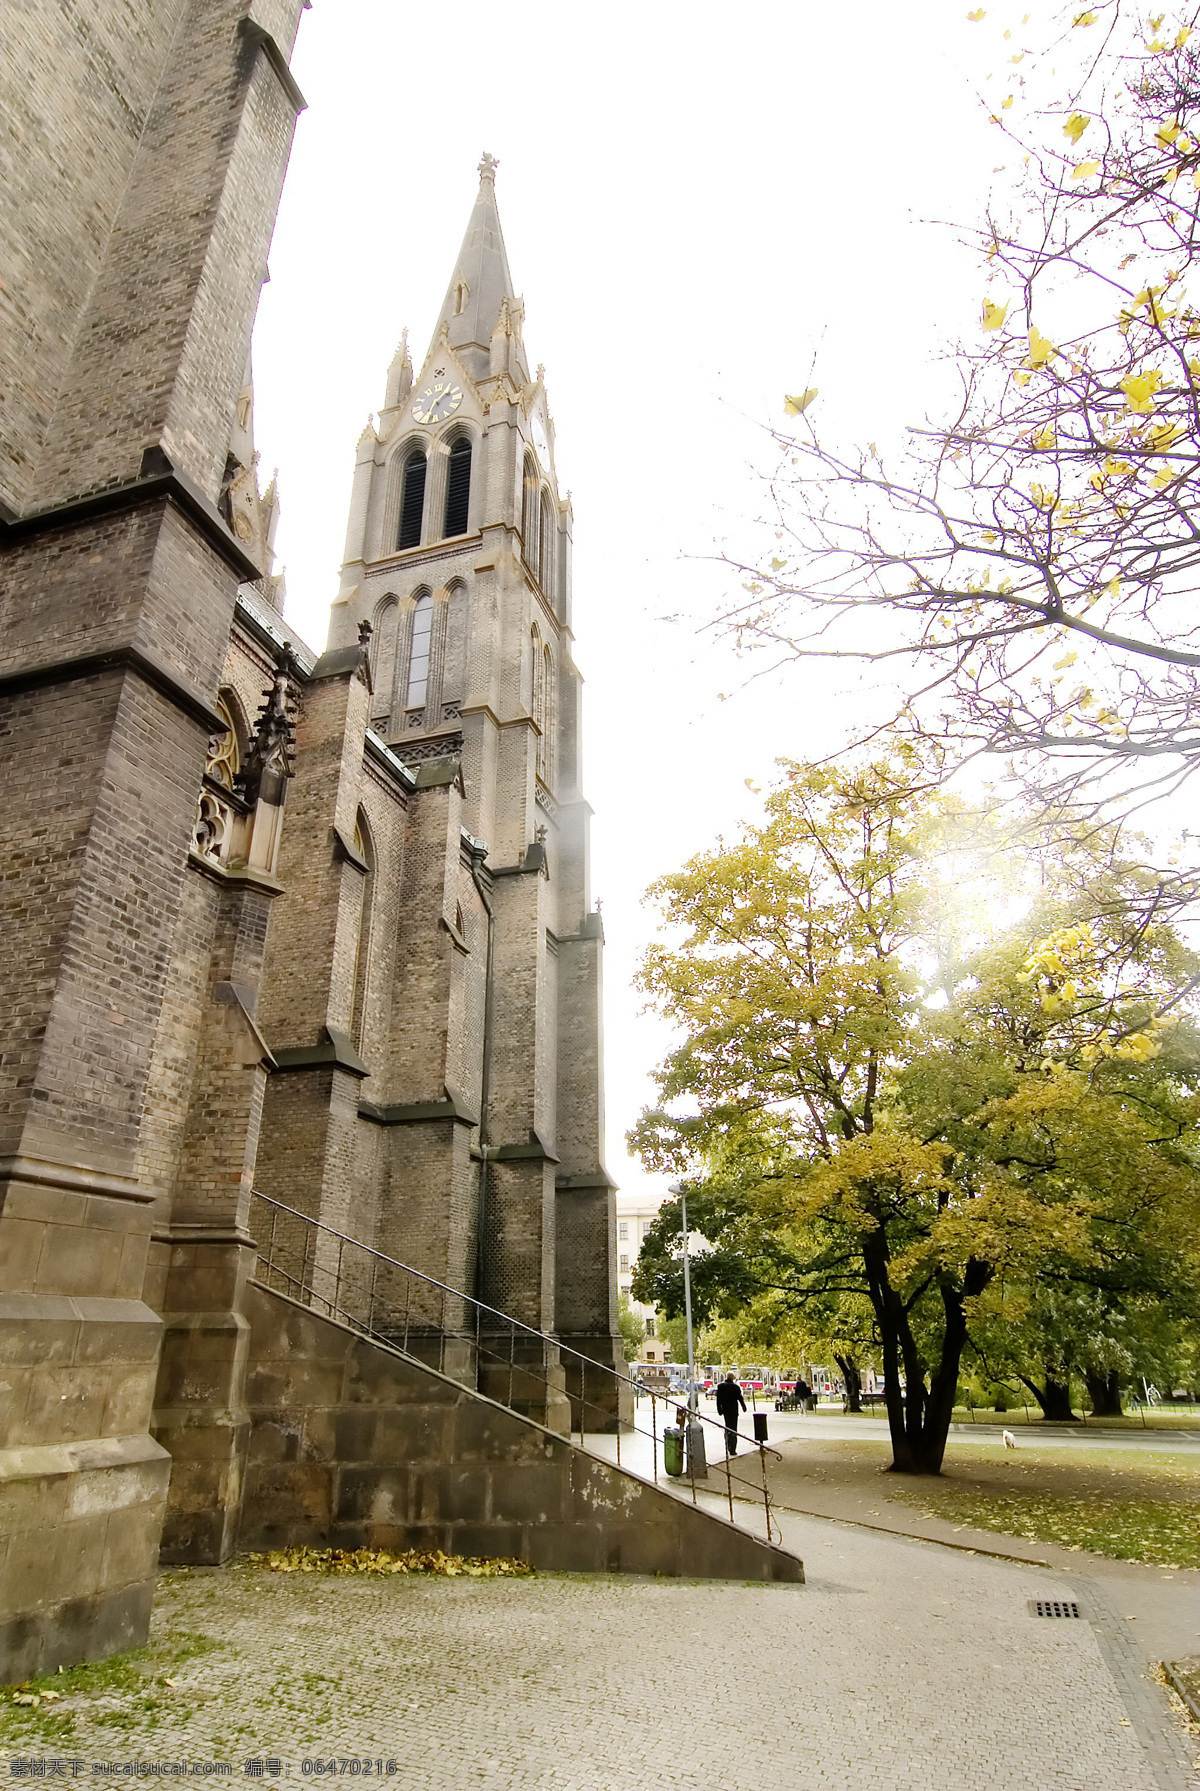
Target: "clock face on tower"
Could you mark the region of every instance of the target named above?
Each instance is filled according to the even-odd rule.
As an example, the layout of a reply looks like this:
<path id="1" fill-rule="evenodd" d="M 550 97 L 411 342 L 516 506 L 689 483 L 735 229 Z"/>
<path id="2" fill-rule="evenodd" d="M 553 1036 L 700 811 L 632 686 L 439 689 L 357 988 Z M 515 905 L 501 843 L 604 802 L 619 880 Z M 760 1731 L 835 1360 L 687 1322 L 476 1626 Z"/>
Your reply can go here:
<path id="1" fill-rule="evenodd" d="M 550 454 L 548 437 L 545 425 L 539 412 L 535 411 L 531 421 L 531 433 L 534 445 L 544 470 L 549 471 L 550 467 Z"/>
<path id="2" fill-rule="evenodd" d="M 463 401 L 462 389 L 447 379 L 435 378 L 418 393 L 412 404 L 412 413 L 417 422 L 426 425 L 440 423 L 454 414 Z"/>

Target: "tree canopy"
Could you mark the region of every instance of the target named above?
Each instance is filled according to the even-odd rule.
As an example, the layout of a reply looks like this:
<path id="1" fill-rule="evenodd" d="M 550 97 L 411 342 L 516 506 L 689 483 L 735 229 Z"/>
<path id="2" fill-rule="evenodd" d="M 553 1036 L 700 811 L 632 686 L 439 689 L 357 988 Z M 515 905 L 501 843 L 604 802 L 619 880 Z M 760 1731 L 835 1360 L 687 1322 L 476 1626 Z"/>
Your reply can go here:
<path id="1" fill-rule="evenodd" d="M 951 349 L 959 396 L 947 411 L 912 428 L 898 453 L 882 456 L 873 443 L 839 446 L 847 431 L 833 386 L 787 399 L 796 430 L 779 432 L 770 546 L 739 569 L 744 587 L 721 618 L 742 646 L 778 659 L 835 657 L 896 662 L 902 686 L 895 710 L 870 719 L 864 737 L 886 729 L 941 743 L 951 764 L 978 752 L 1004 755 L 1057 804 L 1090 811 L 1101 801 L 1136 804 L 1174 789 L 1200 764 L 1200 620 L 1193 597 L 1200 552 L 1195 493 L 1200 462 L 1200 311 L 1195 287 L 1200 186 L 1200 34 L 1195 10 L 1150 15 L 1116 0 L 1062 14 L 1058 34 L 1036 46 L 1037 21 L 1002 46 L 1009 89 L 991 119 L 1021 163 L 1019 180 L 966 233 L 981 257 L 978 334 Z M 963 29 L 990 30 L 982 7 Z"/>
<path id="2" fill-rule="evenodd" d="M 1174 929 L 1156 919 L 1147 874 L 1092 829 L 1046 856 L 1005 857 L 1003 836 L 967 821 L 947 796 L 929 791 L 929 765 L 903 744 L 888 758 L 855 766 L 791 767 L 767 801 L 764 820 L 655 885 L 671 939 L 648 950 L 641 986 L 682 1038 L 659 1072 L 661 1105 L 641 1118 L 631 1140 L 649 1167 L 689 1177 L 696 1189 L 695 1225 L 718 1243 L 692 1274 L 698 1309 L 719 1314 L 764 1293 L 818 1313 L 835 1332 L 870 1318 L 880 1351 L 896 1469 L 939 1471 L 969 1330 L 1004 1311 L 1028 1313 L 1040 1290 L 1088 1290 L 1098 1300 L 1174 1288 L 1193 1278 L 1199 1182 L 1194 1161 L 1200 1064 L 1187 1007 L 1198 964 Z M 634 1286 L 639 1298 L 655 1297 L 649 1257 Z"/>

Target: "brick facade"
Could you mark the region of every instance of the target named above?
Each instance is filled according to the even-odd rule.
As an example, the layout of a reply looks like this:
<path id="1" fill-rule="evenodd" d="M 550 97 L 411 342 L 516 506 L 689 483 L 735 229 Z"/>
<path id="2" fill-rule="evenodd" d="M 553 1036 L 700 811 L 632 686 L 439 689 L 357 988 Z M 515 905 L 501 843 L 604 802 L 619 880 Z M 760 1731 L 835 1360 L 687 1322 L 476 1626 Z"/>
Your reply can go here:
<path id="1" fill-rule="evenodd" d="M 16 278 L 0 295 L 0 378 L 12 377 L 0 435 L 0 1160 L 0 1680 L 137 1641 L 145 1634 L 155 1559 L 221 1562 L 241 1543 L 253 1429 L 254 1189 L 303 1215 L 278 1224 L 273 1259 L 298 1297 L 428 1344 L 457 1380 L 488 1390 L 488 1333 L 467 1300 L 483 1297 L 537 1329 L 525 1414 L 561 1433 L 578 1417 L 579 1355 L 620 1368 L 612 1277 L 612 1187 L 601 1163 L 600 925 L 590 906 L 570 615 L 570 508 L 556 493 L 543 379 L 529 377 L 488 163 L 443 318 L 420 377 L 398 356 L 379 426 L 360 442 L 344 576 L 323 656 L 290 639 L 268 561 L 274 499 L 257 500 L 248 422 L 247 344 L 299 97 L 285 65 L 302 0 L 157 0 L 118 10 L 87 0 L 18 22 L 13 206 L 0 227 Z M 337 1234 L 364 1241 L 452 1289 L 417 1292 L 401 1276 L 345 1271 Z M 418 542 L 398 549 L 405 457 L 418 446 L 429 464 Z M 588 1429 L 623 1418 L 616 1381 L 606 1386 Z M 458 394 L 446 419 L 425 415 L 438 380 Z"/>

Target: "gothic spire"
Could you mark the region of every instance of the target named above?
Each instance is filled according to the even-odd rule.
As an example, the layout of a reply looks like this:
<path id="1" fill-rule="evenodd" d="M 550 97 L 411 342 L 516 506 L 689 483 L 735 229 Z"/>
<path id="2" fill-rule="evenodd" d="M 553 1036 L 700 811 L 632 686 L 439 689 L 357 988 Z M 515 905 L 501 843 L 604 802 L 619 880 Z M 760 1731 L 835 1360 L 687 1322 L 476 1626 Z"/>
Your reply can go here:
<path id="1" fill-rule="evenodd" d="M 479 165 L 480 187 L 432 339 L 436 344 L 445 328 L 447 339 L 476 378 L 486 377 L 489 369 L 490 345 L 495 325 L 504 304 L 519 312 L 496 203 L 495 186 L 496 159 L 485 151 Z M 520 357 L 522 375 L 529 378 L 522 351 Z"/>

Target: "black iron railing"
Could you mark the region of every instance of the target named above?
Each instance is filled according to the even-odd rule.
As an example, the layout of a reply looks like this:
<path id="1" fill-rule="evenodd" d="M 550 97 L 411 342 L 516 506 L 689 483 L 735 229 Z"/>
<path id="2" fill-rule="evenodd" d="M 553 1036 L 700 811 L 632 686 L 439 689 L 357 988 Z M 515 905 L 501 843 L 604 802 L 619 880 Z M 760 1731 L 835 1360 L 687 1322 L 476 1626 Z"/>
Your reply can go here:
<path id="1" fill-rule="evenodd" d="M 411 1360 L 462 1382 L 516 1411 L 557 1428 L 555 1407 L 564 1415 L 569 1401 L 572 1431 L 584 1447 L 588 1435 L 612 1434 L 617 1464 L 639 1471 L 631 1460 L 622 1461 L 622 1436 L 639 1436 L 651 1442 L 651 1479 L 660 1483 L 660 1462 L 668 1483 L 688 1485 L 693 1503 L 699 1503 L 697 1450 L 678 1434 L 692 1424 L 720 1445 L 721 1459 L 712 1465 L 721 1474 L 731 1522 L 737 1522 L 735 1499 L 761 1506 L 767 1541 L 779 1540 L 769 1492 L 766 1457 L 782 1458 L 762 1441 L 743 1438 L 750 1450 L 740 1460 L 725 1453 L 725 1425 L 697 1412 L 685 1414 L 678 1400 L 650 1393 L 650 1427 L 637 1420 L 636 1381 L 531 1326 L 256 1190 L 252 1195 L 251 1230 L 258 1244 L 258 1280 Z M 682 1456 L 682 1473 L 666 1474 L 670 1413 L 686 1419 L 675 1427 L 674 1451 Z M 564 1357 L 571 1367 L 571 1391 L 567 1393 Z"/>

